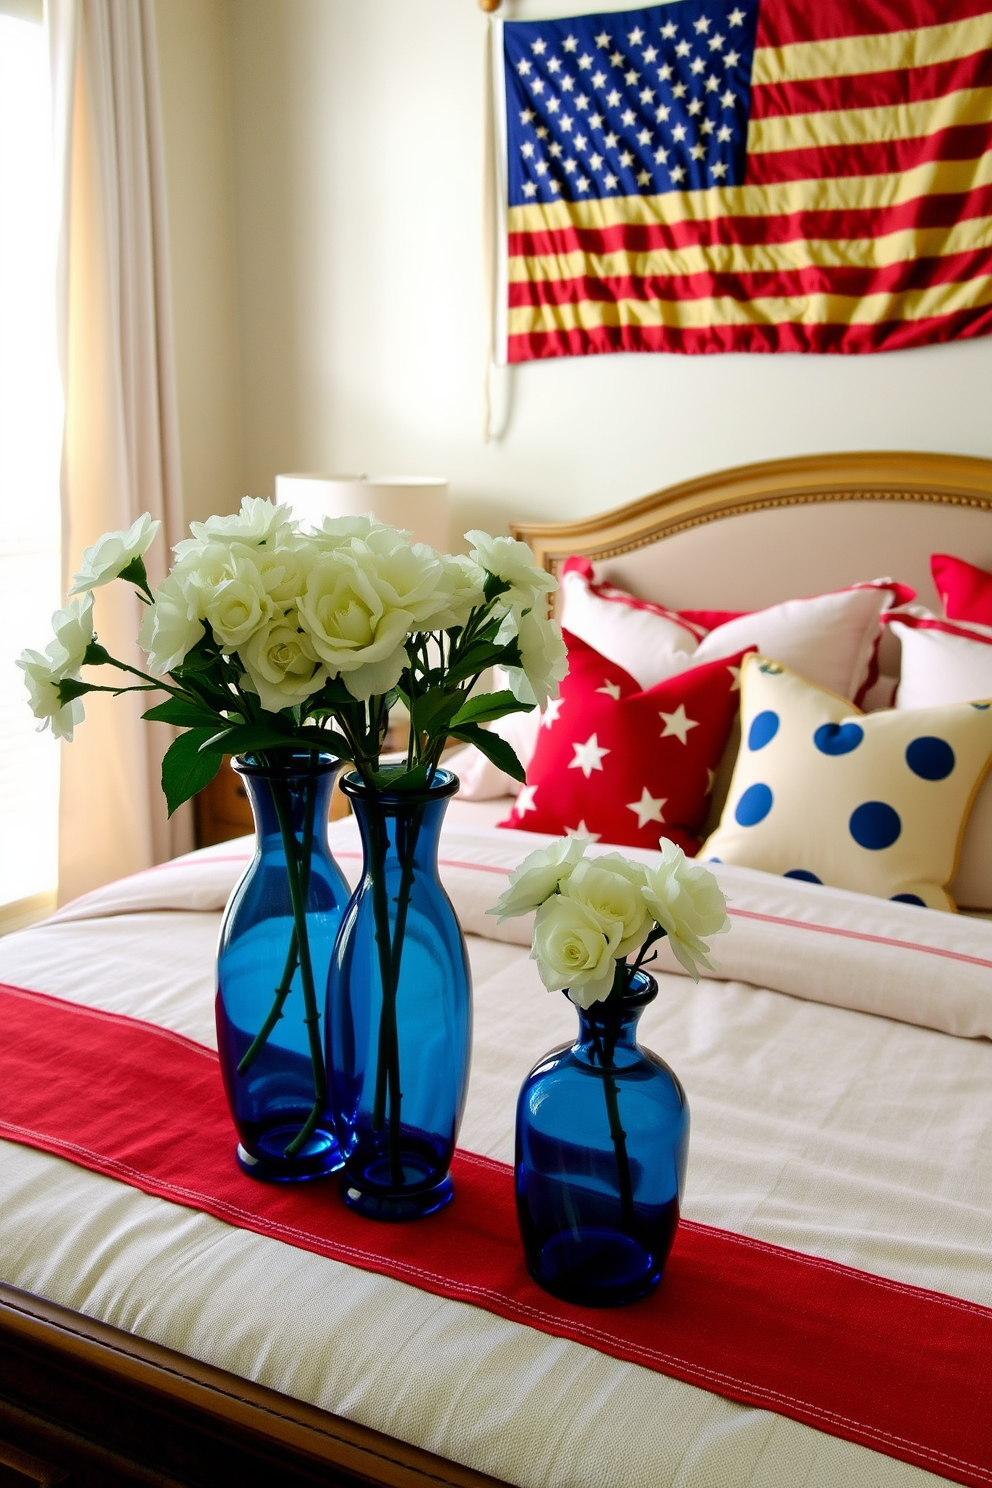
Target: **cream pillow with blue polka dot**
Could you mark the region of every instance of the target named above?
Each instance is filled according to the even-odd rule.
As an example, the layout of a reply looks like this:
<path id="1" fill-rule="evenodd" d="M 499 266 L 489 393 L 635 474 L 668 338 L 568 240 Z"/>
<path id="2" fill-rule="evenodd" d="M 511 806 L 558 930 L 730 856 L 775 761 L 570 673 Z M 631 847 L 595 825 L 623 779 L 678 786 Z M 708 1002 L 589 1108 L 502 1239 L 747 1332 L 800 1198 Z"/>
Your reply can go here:
<path id="1" fill-rule="evenodd" d="M 956 907 L 946 888 L 954 874 L 967 814 L 992 757 L 992 707 L 989 702 L 953 704 L 912 710 L 886 710 L 863 714 L 847 700 L 816 687 L 778 663 L 751 654 L 742 669 L 741 745 L 721 823 L 701 848 L 699 859 L 725 862 L 886 898 L 953 911 Z"/>

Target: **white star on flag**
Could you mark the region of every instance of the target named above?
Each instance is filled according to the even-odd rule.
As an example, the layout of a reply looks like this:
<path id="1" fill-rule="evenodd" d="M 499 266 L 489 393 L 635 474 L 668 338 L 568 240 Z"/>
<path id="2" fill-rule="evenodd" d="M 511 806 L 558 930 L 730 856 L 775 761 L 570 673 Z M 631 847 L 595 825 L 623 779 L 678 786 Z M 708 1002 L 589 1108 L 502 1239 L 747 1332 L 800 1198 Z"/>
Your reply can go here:
<path id="1" fill-rule="evenodd" d="M 522 817 L 529 811 L 537 811 L 534 799 L 537 787 L 532 785 L 523 785 L 519 791 L 516 802 L 516 813 Z"/>
<path id="2" fill-rule="evenodd" d="M 698 726 L 698 722 L 688 718 L 684 705 L 680 704 L 678 708 L 671 714 L 659 713 L 665 725 L 661 737 L 675 736 L 684 746 L 687 742 L 687 734 L 693 728 Z"/>
<path id="3" fill-rule="evenodd" d="M 730 691 L 740 691 L 740 686 L 741 668 L 738 666 L 729 666 L 728 669 L 732 677 L 732 681 Z"/>
<path id="4" fill-rule="evenodd" d="M 564 700 L 560 697 L 549 701 L 541 717 L 540 727 L 549 727 L 557 721 Z"/>
<path id="5" fill-rule="evenodd" d="M 580 768 L 588 781 L 594 770 L 603 771 L 602 758 L 611 751 L 598 746 L 598 739 L 595 732 L 584 744 L 573 744 L 574 757 L 567 768 Z"/>
<path id="6" fill-rule="evenodd" d="M 576 827 L 570 827 L 566 826 L 564 830 L 567 836 L 586 838 L 591 841 L 595 842 L 600 840 L 601 834 L 593 832 L 587 827 L 583 818 Z"/>
<path id="7" fill-rule="evenodd" d="M 627 804 L 627 808 L 638 815 L 638 829 L 642 829 L 649 822 L 664 823 L 663 808 L 668 798 L 653 798 L 645 785 L 642 789 L 640 801 Z"/>
<path id="8" fill-rule="evenodd" d="M 619 684 L 612 683 L 607 679 L 602 687 L 596 689 L 597 693 L 607 695 L 614 700 L 619 700 L 621 696 L 621 689 Z"/>

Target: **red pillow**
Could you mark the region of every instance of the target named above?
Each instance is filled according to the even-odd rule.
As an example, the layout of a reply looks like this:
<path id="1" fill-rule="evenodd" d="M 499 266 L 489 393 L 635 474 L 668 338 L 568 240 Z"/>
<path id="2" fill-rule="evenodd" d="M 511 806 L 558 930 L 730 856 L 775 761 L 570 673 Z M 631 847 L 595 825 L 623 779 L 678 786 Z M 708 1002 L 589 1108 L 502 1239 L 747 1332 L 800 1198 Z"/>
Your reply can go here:
<path id="1" fill-rule="evenodd" d="M 693 856 L 708 812 L 709 794 L 739 705 L 739 668 L 744 652 L 688 670 L 644 690 L 621 666 L 607 660 L 585 642 L 564 632 L 570 661 L 559 699 L 544 712 L 536 748 L 510 818 L 499 825 L 557 835 L 570 831 L 622 845 L 656 848 L 662 835 L 669 838 Z"/>
<path id="2" fill-rule="evenodd" d="M 932 554 L 931 559 L 931 573 L 943 606 L 946 618 L 992 626 L 992 574 L 964 560 L 945 554 Z"/>

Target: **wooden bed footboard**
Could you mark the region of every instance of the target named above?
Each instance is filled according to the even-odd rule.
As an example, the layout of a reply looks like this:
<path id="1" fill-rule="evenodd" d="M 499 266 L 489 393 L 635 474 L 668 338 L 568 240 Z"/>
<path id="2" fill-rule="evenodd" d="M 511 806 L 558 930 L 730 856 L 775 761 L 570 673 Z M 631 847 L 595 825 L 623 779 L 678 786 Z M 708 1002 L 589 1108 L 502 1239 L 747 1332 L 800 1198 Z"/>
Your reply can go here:
<path id="1" fill-rule="evenodd" d="M 506 1488 L 505 1484 L 412 1446 L 0 1283 L 0 1488 L 125 1488 L 302 1488 L 317 1484 L 339 1488 L 371 1484 L 384 1488 Z"/>

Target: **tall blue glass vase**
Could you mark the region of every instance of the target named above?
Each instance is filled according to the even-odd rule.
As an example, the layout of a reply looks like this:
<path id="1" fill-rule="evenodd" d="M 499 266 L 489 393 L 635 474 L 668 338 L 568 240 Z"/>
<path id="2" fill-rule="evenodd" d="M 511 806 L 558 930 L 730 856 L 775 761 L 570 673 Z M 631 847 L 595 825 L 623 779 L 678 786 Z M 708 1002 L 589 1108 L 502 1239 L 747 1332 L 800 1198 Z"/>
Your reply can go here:
<path id="1" fill-rule="evenodd" d="M 578 1012 L 580 1026 L 577 1041 L 550 1053 L 532 1069 L 521 1090 L 517 1105 L 515 1178 L 518 1219 L 529 1273 L 545 1290 L 568 1301 L 593 1307 L 629 1303 L 649 1293 L 658 1284 L 677 1229 L 686 1168 L 690 1112 L 683 1087 L 665 1062 L 636 1043 L 636 1025 L 643 1010 L 657 995 L 657 984 L 647 973 L 637 972 L 627 990 Z"/>
<path id="2" fill-rule="evenodd" d="M 244 1171 L 259 1179 L 290 1181 L 319 1177 L 341 1168 L 341 1160 L 327 1100 L 327 1078 L 320 1017 L 333 946 L 351 890 L 330 853 L 327 832 L 330 798 L 339 762 L 316 752 L 286 750 L 268 754 L 264 765 L 250 757 L 233 761 L 248 790 L 256 828 L 256 854 L 229 900 L 222 923 L 218 951 L 216 1013 L 219 1053 L 226 1094 L 238 1136 L 237 1159 Z"/>
<path id="3" fill-rule="evenodd" d="M 467 1091 L 471 1043 L 471 982 L 464 941 L 455 913 L 437 875 L 437 849 L 443 814 L 459 783 L 449 771 L 437 770 L 430 786 L 420 790 L 372 790 L 354 773 L 343 779 L 342 788 L 352 801 L 363 841 L 364 875 L 347 908 L 334 955 L 328 987 L 328 1050 L 333 1106 L 344 1163 L 341 1191 L 347 1204 L 370 1218 L 396 1221 L 420 1218 L 447 1204 L 453 1193 L 449 1171 Z"/>

